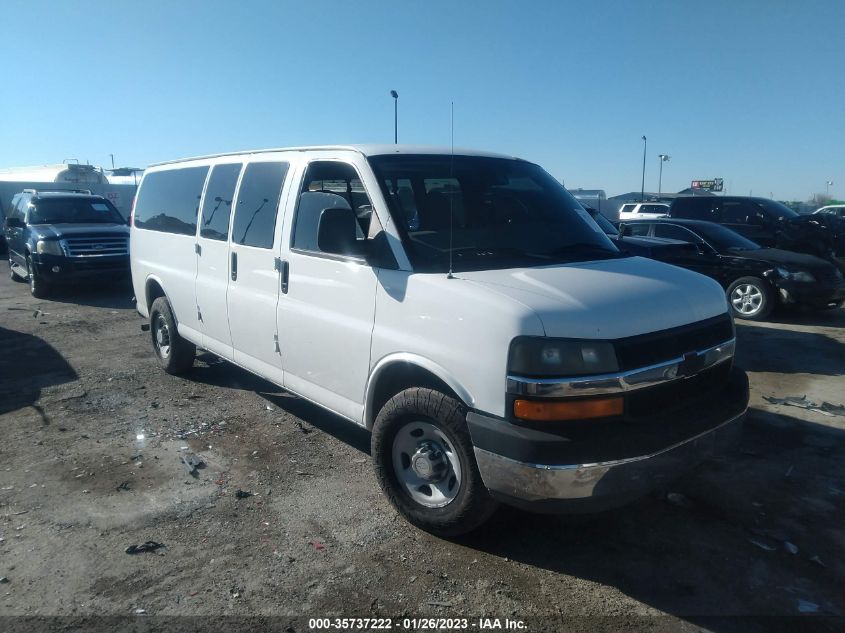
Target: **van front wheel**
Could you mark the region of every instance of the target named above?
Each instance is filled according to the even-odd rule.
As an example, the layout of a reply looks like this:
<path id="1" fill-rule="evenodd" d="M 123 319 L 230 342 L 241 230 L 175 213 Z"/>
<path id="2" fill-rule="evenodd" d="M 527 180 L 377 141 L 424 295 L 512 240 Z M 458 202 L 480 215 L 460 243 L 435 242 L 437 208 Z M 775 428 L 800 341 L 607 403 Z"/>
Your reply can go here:
<path id="1" fill-rule="evenodd" d="M 153 302 L 150 312 L 150 329 L 154 351 L 159 364 L 167 373 L 174 374 L 183 373 L 192 367 L 196 350 L 195 345 L 185 340 L 178 334 L 177 327 L 170 305 L 166 298 L 160 297 Z"/>
<path id="2" fill-rule="evenodd" d="M 389 400 L 378 414 L 372 433 L 372 453 L 376 477 L 390 502 L 405 519 L 422 529 L 441 536 L 451 537 L 470 532 L 486 521 L 498 506 L 483 484 L 474 456 L 473 448 L 466 425 L 466 410 L 460 403 L 445 394 L 427 388 L 412 388 L 401 392 Z"/>

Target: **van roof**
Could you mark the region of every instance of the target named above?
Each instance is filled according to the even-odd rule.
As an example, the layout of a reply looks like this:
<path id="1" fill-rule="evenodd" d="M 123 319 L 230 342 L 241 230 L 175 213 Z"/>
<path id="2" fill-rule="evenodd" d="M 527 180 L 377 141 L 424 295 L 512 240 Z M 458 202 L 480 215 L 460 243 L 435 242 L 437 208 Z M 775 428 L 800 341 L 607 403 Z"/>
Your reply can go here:
<path id="1" fill-rule="evenodd" d="M 354 144 L 352 145 L 337 145 L 315 146 L 287 147 L 228 152 L 214 154 L 153 163 L 151 167 L 197 160 L 208 159 L 227 156 L 256 154 L 285 151 L 314 151 L 341 150 L 358 152 L 365 156 L 372 156 L 398 154 L 404 154 L 417 155 L 421 154 L 444 155 L 452 154 L 452 149 L 447 146 L 376 144 Z M 464 148 L 455 148 L 453 154 L 463 156 L 475 156 L 521 160 L 513 156 Z"/>

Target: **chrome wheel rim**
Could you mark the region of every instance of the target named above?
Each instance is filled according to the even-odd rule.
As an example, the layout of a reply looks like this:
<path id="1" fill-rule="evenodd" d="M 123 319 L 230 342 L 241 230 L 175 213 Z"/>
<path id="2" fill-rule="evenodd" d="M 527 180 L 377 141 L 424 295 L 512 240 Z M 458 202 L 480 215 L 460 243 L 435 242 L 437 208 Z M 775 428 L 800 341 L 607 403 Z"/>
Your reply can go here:
<path id="1" fill-rule="evenodd" d="M 428 422 L 414 421 L 406 424 L 398 431 L 393 441 L 392 452 L 393 469 L 398 481 L 412 500 L 427 508 L 437 508 L 446 506 L 454 500 L 460 490 L 462 478 L 462 472 L 459 458 L 451 440 L 436 426 Z"/>
<path id="2" fill-rule="evenodd" d="M 158 314 L 155 319 L 153 329 L 153 338 L 154 344 L 159 354 L 163 358 L 167 358 L 170 352 L 171 344 L 169 329 L 166 321 L 162 315 Z"/>
<path id="3" fill-rule="evenodd" d="M 731 294 L 730 301 L 736 312 L 745 316 L 749 316 L 759 312 L 763 304 L 763 293 L 757 286 L 750 284 L 742 284 L 733 289 Z"/>

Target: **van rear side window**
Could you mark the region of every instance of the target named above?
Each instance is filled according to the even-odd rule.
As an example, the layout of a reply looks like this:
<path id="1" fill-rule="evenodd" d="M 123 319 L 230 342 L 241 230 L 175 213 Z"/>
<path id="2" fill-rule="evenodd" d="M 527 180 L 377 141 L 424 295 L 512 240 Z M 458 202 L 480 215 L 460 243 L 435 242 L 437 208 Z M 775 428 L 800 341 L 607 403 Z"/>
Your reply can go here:
<path id="1" fill-rule="evenodd" d="M 238 198 L 232 235 L 233 242 L 243 245 L 264 248 L 272 248 L 273 244 L 276 218 L 281 191 L 288 169 L 288 163 L 280 162 L 260 162 L 247 165 L 238 193 Z"/>
<path id="2" fill-rule="evenodd" d="M 242 167 L 242 163 L 217 165 L 213 167 L 205 195 L 202 212 L 200 230 L 200 236 L 204 238 L 224 241 L 228 240 L 229 221 L 238 177 Z"/>
<path id="3" fill-rule="evenodd" d="M 203 187 L 209 167 L 203 166 L 154 172 L 146 175 L 139 192 L 135 210 L 135 227 L 143 229 L 186 235 L 195 235 L 199 205 Z"/>

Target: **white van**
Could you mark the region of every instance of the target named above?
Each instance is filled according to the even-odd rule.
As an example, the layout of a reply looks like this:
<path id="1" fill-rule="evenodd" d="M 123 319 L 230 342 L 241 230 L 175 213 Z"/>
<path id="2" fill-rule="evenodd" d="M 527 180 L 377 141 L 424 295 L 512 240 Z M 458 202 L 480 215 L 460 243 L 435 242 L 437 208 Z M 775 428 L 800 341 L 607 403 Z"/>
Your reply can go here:
<path id="1" fill-rule="evenodd" d="M 460 534 L 481 525 L 500 501 L 540 511 L 591 511 L 619 505 L 646 492 L 735 439 L 748 403 L 746 375 L 733 366 L 735 335 L 724 292 L 715 281 L 693 272 L 620 253 L 580 205 L 552 176 L 530 162 L 495 154 L 388 145 L 283 149 L 220 155 L 159 164 L 147 169 L 140 186 L 131 227 L 131 265 L 138 312 L 150 319 L 153 349 L 162 368 L 174 374 L 190 369 L 198 346 L 372 431 L 372 455 L 378 481 L 392 504 L 412 523 L 442 536 Z"/>

